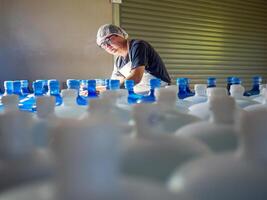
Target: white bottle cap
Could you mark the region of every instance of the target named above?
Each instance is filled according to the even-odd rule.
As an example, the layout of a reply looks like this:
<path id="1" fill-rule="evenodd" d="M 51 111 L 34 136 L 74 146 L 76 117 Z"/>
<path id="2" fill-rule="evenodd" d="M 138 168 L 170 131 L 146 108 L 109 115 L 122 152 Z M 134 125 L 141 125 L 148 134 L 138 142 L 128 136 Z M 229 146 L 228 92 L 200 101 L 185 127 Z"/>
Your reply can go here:
<path id="1" fill-rule="evenodd" d="M 63 100 L 63 105 L 70 106 L 76 106 L 77 104 L 76 100 L 78 93 L 79 92 L 75 89 L 65 89 L 61 91 L 62 96 Z"/>

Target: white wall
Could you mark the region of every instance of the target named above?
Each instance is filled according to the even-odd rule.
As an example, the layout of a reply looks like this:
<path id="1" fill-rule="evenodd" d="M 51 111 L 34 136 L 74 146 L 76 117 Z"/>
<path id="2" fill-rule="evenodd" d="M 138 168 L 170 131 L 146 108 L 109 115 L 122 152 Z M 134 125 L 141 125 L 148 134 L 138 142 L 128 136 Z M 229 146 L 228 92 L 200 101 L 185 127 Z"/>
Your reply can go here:
<path id="1" fill-rule="evenodd" d="M 97 46 L 95 42 L 96 33 L 99 26 L 103 24 L 112 22 L 112 4 L 107 0 L 0 0 L 0 76 L 1 86 L 3 80 L 22 79 L 31 79 L 29 80 L 55 78 L 64 81 L 68 78 L 86 79 L 106 77 L 110 75 L 112 68 L 112 64 L 113 58 Z"/>

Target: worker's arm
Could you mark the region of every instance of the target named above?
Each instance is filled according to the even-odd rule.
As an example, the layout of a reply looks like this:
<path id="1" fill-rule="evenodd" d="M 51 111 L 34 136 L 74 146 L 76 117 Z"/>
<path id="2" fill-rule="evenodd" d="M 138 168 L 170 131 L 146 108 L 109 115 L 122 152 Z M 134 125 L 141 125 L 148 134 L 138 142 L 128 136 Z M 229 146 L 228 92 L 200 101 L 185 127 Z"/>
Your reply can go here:
<path id="1" fill-rule="evenodd" d="M 135 84 L 138 84 L 141 80 L 143 76 L 145 70 L 145 66 L 140 66 L 138 67 L 137 67 L 131 70 L 131 72 L 129 76 L 125 78 L 121 79 L 120 80 L 120 85 L 123 86 L 126 79 L 127 80 L 134 80 Z"/>

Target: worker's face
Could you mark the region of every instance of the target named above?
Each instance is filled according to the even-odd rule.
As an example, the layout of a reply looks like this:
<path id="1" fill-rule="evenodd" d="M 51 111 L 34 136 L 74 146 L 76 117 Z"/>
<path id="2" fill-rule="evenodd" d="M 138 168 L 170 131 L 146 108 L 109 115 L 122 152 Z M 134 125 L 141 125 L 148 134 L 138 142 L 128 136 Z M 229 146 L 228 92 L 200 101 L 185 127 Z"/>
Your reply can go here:
<path id="1" fill-rule="evenodd" d="M 104 40 L 100 46 L 106 51 L 111 54 L 116 56 L 120 56 L 125 50 L 125 44 L 127 50 L 127 41 L 123 38 L 119 36 L 115 35 L 112 35 L 110 36 Z"/>

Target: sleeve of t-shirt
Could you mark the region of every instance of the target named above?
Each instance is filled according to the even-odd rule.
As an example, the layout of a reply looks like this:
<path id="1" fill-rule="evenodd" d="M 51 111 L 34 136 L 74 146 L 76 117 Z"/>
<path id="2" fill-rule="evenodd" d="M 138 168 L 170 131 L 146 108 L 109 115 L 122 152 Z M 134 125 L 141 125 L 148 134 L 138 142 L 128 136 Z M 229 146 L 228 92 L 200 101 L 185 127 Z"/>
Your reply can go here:
<path id="1" fill-rule="evenodd" d="M 138 67 L 141 66 L 146 66 L 148 62 L 147 53 L 147 47 L 144 43 L 140 42 L 138 42 L 134 44 L 133 45 L 131 49 L 131 55 L 132 67 L 133 69 Z"/>

